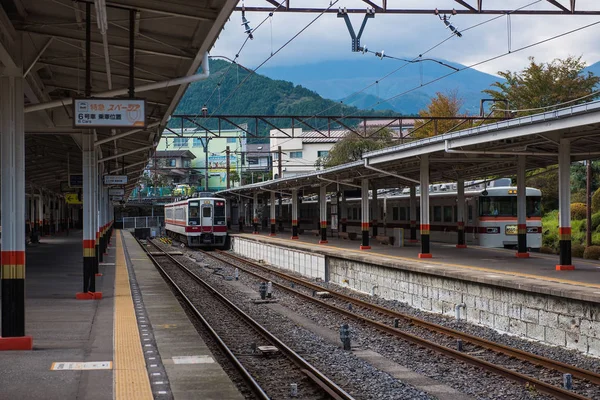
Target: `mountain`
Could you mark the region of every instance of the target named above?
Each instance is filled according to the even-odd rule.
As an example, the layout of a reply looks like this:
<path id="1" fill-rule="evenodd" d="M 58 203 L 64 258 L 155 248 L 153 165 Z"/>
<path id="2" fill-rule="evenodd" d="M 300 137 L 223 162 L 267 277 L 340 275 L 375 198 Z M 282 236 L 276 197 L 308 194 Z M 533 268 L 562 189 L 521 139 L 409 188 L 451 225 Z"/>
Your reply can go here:
<path id="1" fill-rule="evenodd" d="M 480 100 L 486 96 L 481 92 L 499 79 L 499 77 L 471 69 L 456 72 L 452 69 L 431 61 L 408 64 L 402 68 L 405 62 L 392 59 L 380 59 L 376 57 L 357 54 L 354 60 L 329 60 L 307 65 L 296 65 L 261 68 L 260 73 L 274 79 L 286 79 L 314 91 L 325 98 L 337 99 L 358 107 L 381 109 L 373 103 L 402 94 L 386 102 L 384 108 L 390 108 L 404 114 L 414 114 L 427 105 L 436 92 L 444 92 L 455 89 L 464 100 L 463 111 L 472 114 L 478 113 Z M 379 80 L 380 81 L 359 95 L 346 99 L 344 98 Z M 440 60 L 459 69 L 465 68 L 461 64 Z M 381 78 L 398 68 L 399 70 L 381 81 Z M 429 85 L 421 86 L 434 79 L 440 79 Z M 449 75 L 441 79 L 445 75 Z"/>
<path id="2" fill-rule="evenodd" d="M 585 68 L 585 71 L 588 72 L 588 71 L 593 73 L 596 76 L 600 76 L 600 62 L 597 62 Z"/>
<path id="3" fill-rule="evenodd" d="M 256 73 L 235 91 L 239 84 L 248 76 L 249 72 L 228 62 L 220 60 L 210 60 L 210 67 L 211 73 L 208 79 L 191 84 L 176 109 L 175 114 L 199 115 L 203 106 L 208 107 L 208 114 L 251 115 L 299 115 L 310 116 L 320 113 L 338 115 L 342 113 L 346 115 L 351 114 L 388 116 L 394 112 L 381 110 L 377 111 L 372 110 L 364 111 L 352 106 L 342 106 L 339 101 L 325 99 L 315 92 L 299 85 L 283 80 L 275 80 Z M 237 124 L 248 123 L 249 130 L 255 129 L 255 120 L 243 118 L 234 120 Z M 261 136 L 266 136 L 271 128 L 265 123 L 259 123 L 258 132 Z M 327 125 L 327 121 L 317 118 L 309 120 L 313 126 L 323 127 Z M 217 127 L 217 121 L 208 121 L 207 128 L 212 129 Z M 221 129 L 228 129 L 234 126 L 222 125 Z M 181 121 L 173 121 L 173 127 L 177 125 Z M 191 123 L 187 121 L 186 126 L 191 127 Z M 311 129 L 306 126 L 302 129 Z"/>

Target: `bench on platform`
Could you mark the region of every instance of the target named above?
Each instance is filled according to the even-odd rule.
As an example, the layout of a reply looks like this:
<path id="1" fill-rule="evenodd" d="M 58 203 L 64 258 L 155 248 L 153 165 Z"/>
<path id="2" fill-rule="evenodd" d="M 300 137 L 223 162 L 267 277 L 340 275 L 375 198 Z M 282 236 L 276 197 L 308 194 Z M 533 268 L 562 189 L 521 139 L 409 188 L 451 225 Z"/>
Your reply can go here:
<path id="1" fill-rule="evenodd" d="M 355 232 L 339 232 L 338 234 L 340 238 L 347 240 L 355 240 L 357 237 L 357 233 Z"/>
<path id="2" fill-rule="evenodd" d="M 375 238 L 380 244 L 387 245 L 393 245 L 395 237 L 391 236 L 376 236 Z"/>
<path id="3" fill-rule="evenodd" d="M 311 234 L 314 234 L 316 236 L 320 236 L 321 234 L 320 230 L 316 229 L 315 230 L 311 230 L 307 231 Z"/>

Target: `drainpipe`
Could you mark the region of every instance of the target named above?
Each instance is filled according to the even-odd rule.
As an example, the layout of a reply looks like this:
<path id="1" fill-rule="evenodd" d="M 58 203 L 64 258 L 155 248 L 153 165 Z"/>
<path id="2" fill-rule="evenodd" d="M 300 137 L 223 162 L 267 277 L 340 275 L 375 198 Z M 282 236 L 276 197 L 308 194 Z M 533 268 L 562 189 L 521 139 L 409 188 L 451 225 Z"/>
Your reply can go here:
<path id="1" fill-rule="evenodd" d="M 201 66 L 202 66 L 203 73 L 177 78 L 169 80 L 147 84 L 136 87 L 136 93 L 167 88 L 169 87 L 183 85 L 206 79 L 208 78 L 210 73 L 209 66 L 209 59 L 207 51 L 204 55 Z M 65 106 L 72 104 L 73 100 L 72 98 L 63 98 L 63 99 L 42 103 L 31 105 L 24 108 L 24 112 L 27 113 Z M 123 95 L 127 95 L 129 92 L 129 88 L 122 88 L 99 93 L 94 93 L 93 96 L 96 97 L 110 98 Z"/>
<path id="2" fill-rule="evenodd" d="M 465 303 L 455 304 L 455 316 L 457 321 L 460 321 L 460 309 L 462 308 L 466 310 L 466 305 Z"/>
<path id="3" fill-rule="evenodd" d="M 375 296 L 375 289 L 379 288 L 378 287 L 378 285 L 374 285 L 371 290 L 371 295 L 374 296 Z"/>

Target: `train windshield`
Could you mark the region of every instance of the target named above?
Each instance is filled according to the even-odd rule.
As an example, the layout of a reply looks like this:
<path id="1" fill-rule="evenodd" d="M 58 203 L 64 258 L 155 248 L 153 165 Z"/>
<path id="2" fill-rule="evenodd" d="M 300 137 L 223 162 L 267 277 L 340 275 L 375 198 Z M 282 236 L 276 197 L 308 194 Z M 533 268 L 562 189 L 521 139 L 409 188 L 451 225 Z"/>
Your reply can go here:
<path id="1" fill-rule="evenodd" d="M 199 225 L 199 202 L 197 201 L 191 201 L 189 204 L 189 221 L 188 225 Z"/>
<path id="2" fill-rule="evenodd" d="M 491 196 L 487 197 L 479 197 L 479 216 L 492 216 L 517 217 L 517 196 Z M 537 217 L 541 216 L 541 209 L 540 204 L 541 198 L 538 196 L 528 196 L 526 199 L 526 209 L 527 217 Z"/>
<path id="3" fill-rule="evenodd" d="M 225 225 L 226 223 L 225 206 L 225 201 L 220 200 L 216 200 L 214 203 L 214 220 L 215 225 Z"/>

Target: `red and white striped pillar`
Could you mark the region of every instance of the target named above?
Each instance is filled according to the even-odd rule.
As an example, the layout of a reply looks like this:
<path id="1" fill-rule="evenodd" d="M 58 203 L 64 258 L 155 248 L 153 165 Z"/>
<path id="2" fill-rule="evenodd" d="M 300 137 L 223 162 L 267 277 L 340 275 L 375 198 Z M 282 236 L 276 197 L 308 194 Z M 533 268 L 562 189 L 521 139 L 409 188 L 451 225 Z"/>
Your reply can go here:
<path id="1" fill-rule="evenodd" d="M 571 248 L 570 192 L 571 188 L 570 181 L 570 140 L 561 138 L 559 146 L 559 169 L 558 173 L 559 187 L 559 247 L 560 251 L 559 256 L 559 263 L 556 267 L 556 270 L 574 270 L 575 268 L 572 263 Z"/>
<path id="2" fill-rule="evenodd" d="M 416 187 L 414 184 L 410 186 L 409 214 L 410 222 L 410 239 L 407 241 L 410 243 L 417 243 L 417 220 L 416 222 L 417 216 L 417 210 L 416 191 Z"/>
<path id="3" fill-rule="evenodd" d="M 327 200 L 326 193 L 327 185 L 323 183 L 320 187 L 319 198 L 319 205 L 320 227 L 320 239 L 319 244 L 328 244 L 327 235 Z"/>
<path id="4" fill-rule="evenodd" d="M 258 192 L 255 192 L 253 198 L 252 210 L 253 214 L 252 213 L 253 219 L 253 234 L 259 234 L 258 228 L 259 224 L 258 211 Z"/>
<path id="5" fill-rule="evenodd" d="M 373 182 L 372 187 L 372 218 L 373 216 L 372 225 L 372 236 L 374 237 L 378 236 L 378 230 L 379 210 L 379 206 L 378 199 L 377 188 Z"/>
<path id="6" fill-rule="evenodd" d="M 360 247 L 361 250 L 366 250 L 371 249 L 369 241 L 369 224 L 370 220 L 369 211 L 369 184 L 368 179 L 363 179 L 361 183 L 361 220 L 362 243 Z"/>
<path id="7" fill-rule="evenodd" d="M 420 213 L 421 253 L 418 254 L 418 258 L 433 258 L 430 249 L 430 226 L 429 203 L 429 155 L 422 155 L 420 162 Z"/>
<path id="8" fill-rule="evenodd" d="M 521 258 L 528 258 L 529 254 L 527 248 L 527 238 L 526 195 L 526 184 L 525 180 L 526 170 L 526 156 L 522 155 L 518 155 L 517 176 L 517 232 L 518 234 L 517 239 L 518 241 L 516 257 Z"/>
<path id="9" fill-rule="evenodd" d="M 272 191 L 270 194 L 270 236 L 276 236 L 276 199 L 275 192 Z"/>
<path id="10" fill-rule="evenodd" d="M 292 235 L 291 239 L 296 240 L 298 239 L 298 190 L 296 189 L 292 189 L 292 193 L 291 206 L 292 208 L 291 212 L 292 224 Z"/>
<path id="11" fill-rule="evenodd" d="M 23 83 L 22 70 L 6 68 L 0 78 L 0 112 L 1 172 L 1 203 L 0 210 L 2 217 L 2 250 L 0 255 L 1 311 L 0 350 L 31 350 L 33 341 L 31 336 L 25 336 L 25 161 Z"/>
<path id="12" fill-rule="evenodd" d="M 465 206 L 464 183 L 464 179 L 458 179 L 457 182 L 457 230 L 457 248 L 466 248 L 467 246 L 465 240 L 465 220 L 464 216 Z"/>

